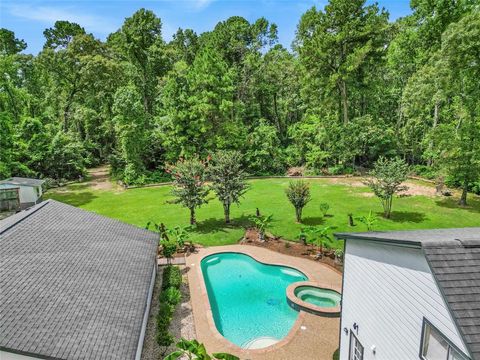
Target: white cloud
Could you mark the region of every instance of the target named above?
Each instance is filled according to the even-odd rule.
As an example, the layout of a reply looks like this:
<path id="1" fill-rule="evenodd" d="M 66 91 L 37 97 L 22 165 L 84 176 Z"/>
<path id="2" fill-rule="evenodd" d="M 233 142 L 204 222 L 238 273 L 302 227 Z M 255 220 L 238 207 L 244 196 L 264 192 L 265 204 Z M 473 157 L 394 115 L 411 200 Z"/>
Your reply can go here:
<path id="1" fill-rule="evenodd" d="M 197 9 L 201 9 L 206 8 L 209 4 L 213 2 L 215 0 L 193 0 L 194 6 Z"/>
<path id="2" fill-rule="evenodd" d="M 7 7 L 8 12 L 13 16 L 29 20 L 38 21 L 52 26 L 56 20 L 64 20 L 77 23 L 86 29 L 87 32 L 92 32 L 106 35 L 117 30 L 119 26 L 108 19 L 95 15 L 82 13 L 73 7 L 66 7 L 62 8 L 46 6 L 18 5 L 14 4 Z"/>

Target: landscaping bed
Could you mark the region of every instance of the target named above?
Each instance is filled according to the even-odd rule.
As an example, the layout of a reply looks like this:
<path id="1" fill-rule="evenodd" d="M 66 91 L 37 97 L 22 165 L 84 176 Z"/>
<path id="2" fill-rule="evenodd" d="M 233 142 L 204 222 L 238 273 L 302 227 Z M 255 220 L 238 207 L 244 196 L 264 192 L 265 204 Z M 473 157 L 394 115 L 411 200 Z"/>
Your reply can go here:
<path id="1" fill-rule="evenodd" d="M 260 240 L 258 232 L 254 229 L 247 229 L 244 237 L 241 241 L 242 244 L 261 247 L 284 254 L 292 256 L 304 258 L 313 261 L 322 263 L 328 266 L 332 267 L 340 272 L 343 270 L 343 264 L 336 260 L 332 251 L 329 251 L 320 258 L 316 260 L 317 253 L 317 249 L 309 245 L 304 245 L 298 242 L 289 241 L 278 237 L 268 236 L 265 237 L 265 241 Z"/>
<path id="2" fill-rule="evenodd" d="M 174 341 L 169 346 L 159 346 L 157 339 L 159 333 L 158 322 L 158 316 L 160 307 L 165 305 L 160 302 L 161 295 L 166 289 L 162 290 L 162 280 L 164 267 L 159 267 L 154 288 L 145 337 L 141 360 L 156 360 L 161 359 L 167 354 L 175 350 L 175 343 L 182 338 L 190 340 L 195 338 L 196 335 L 194 326 L 193 315 L 190 300 L 190 294 L 187 275 L 185 276 L 186 267 L 180 267 L 182 275 L 182 281 L 179 288 L 181 295 L 181 300 L 176 306 L 169 323 L 167 332 L 171 335 Z"/>

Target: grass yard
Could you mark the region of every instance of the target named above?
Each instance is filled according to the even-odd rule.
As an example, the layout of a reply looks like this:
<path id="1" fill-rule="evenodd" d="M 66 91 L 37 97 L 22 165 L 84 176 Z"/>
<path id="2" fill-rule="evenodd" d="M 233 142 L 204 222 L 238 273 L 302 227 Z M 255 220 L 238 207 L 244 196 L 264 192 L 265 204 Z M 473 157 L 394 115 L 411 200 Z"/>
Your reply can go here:
<path id="1" fill-rule="evenodd" d="M 249 181 L 251 186 L 240 205 L 232 207 L 232 225 L 226 226 L 223 221 L 223 209 L 219 201 L 212 196 L 211 202 L 196 211 L 198 224 L 192 235 L 192 241 L 208 246 L 236 243 L 243 236 L 245 227 L 250 223 L 248 217 L 255 214 L 255 209 L 259 208 L 262 214 L 273 214 L 274 220 L 269 232 L 287 239 L 295 239 L 298 235 L 301 227 L 307 225 L 337 226 L 336 231 L 366 231 L 365 226 L 357 221 L 355 227 L 348 227 L 348 214 L 352 212 L 356 216 L 367 215 L 370 210 L 378 213 L 380 219 L 374 230 L 400 230 L 457 227 L 480 226 L 480 198 L 469 194 L 469 207 L 459 208 L 456 204 L 457 198 L 441 198 L 422 196 L 394 198 L 392 219 L 388 220 L 381 218 L 382 207 L 378 199 L 370 195 L 367 187 L 334 184 L 324 179 L 309 180 L 311 184 L 312 201 L 304 209 L 303 224 L 295 224 L 295 210 L 284 195 L 289 179 L 262 179 Z M 45 196 L 113 218 L 142 227 L 146 226 L 148 221 L 165 223 L 167 227 L 188 225 L 189 211 L 177 204 L 170 204 L 170 186 L 153 187 L 134 189 L 124 191 L 106 190 L 94 190 L 85 184 L 72 184 L 65 189 L 51 190 Z M 330 204 L 329 217 L 321 217 L 319 205 L 322 201 Z"/>

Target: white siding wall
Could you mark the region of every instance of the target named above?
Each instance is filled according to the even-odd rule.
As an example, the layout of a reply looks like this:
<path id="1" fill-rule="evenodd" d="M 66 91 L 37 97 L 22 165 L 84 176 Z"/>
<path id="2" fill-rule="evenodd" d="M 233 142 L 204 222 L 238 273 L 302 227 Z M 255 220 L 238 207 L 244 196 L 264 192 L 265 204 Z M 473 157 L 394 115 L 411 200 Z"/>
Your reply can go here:
<path id="1" fill-rule="evenodd" d="M 424 256 L 420 249 L 416 249 L 356 240 L 347 240 L 342 307 L 340 360 L 347 360 L 349 355 L 349 338 L 342 329 L 346 328 L 352 331 L 354 322 L 359 325 L 357 337 L 364 347 L 364 359 L 387 360 L 398 360 L 419 359 L 419 354 L 422 326 L 422 321 L 424 316 L 457 346 L 463 351 L 468 354 L 438 288 Z M 374 344 L 376 348 L 376 355 L 370 350 Z"/>

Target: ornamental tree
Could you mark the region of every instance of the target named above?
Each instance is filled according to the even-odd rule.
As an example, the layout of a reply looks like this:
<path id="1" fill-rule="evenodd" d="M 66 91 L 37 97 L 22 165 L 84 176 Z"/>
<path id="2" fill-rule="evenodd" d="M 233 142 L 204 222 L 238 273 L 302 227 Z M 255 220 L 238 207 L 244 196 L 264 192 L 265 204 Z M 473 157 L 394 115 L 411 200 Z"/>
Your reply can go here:
<path id="1" fill-rule="evenodd" d="M 213 155 L 207 171 L 208 178 L 212 183 L 210 187 L 215 193 L 223 206 L 224 210 L 225 223 L 230 223 L 230 208 L 233 203 L 239 204 L 240 198 L 244 195 L 248 188 L 246 181 L 246 174 L 242 168 L 242 155 L 237 151 L 219 151 Z"/>
<path id="2" fill-rule="evenodd" d="M 296 216 L 296 220 L 299 224 L 301 222 L 302 214 L 303 209 L 306 205 L 311 199 L 310 190 L 309 184 L 301 179 L 297 181 L 291 181 L 287 189 L 286 190 L 286 194 L 288 199 L 292 204 L 295 208 Z"/>
<path id="3" fill-rule="evenodd" d="M 180 204 L 190 210 L 190 225 L 196 225 L 195 209 L 200 207 L 204 204 L 208 202 L 207 197 L 209 190 L 205 182 L 206 178 L 205 163 L 196 158 L 188 160 L 181 159 L 173 166 L 168 166 L 167 171 L 173 175 L 173 183 L 172 194 L 175 198 L 172 202 Z"/>
<path id="4" fill-rule="evenodd" d="M 375 162 L 373 170 L 369 173 L 370 177 L 363 182 L 371 188 L 374 193 L 381 201 L 384 211 L 384 217 L 389 219 L 391 215 L 392 203 L 394 195 L 400 192 L 408 189 L 409 188 L 401 184 L 407 179 L 408 170 L 408 166 L 403 159 L 398 158 L 389 160 L 383 157 L 381 157 Z"/>

